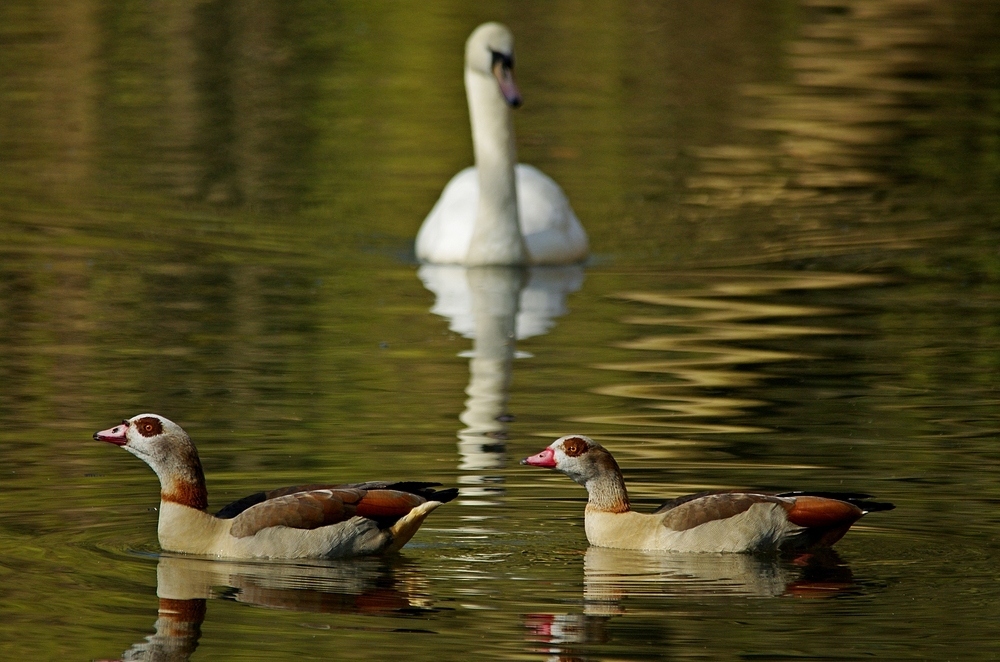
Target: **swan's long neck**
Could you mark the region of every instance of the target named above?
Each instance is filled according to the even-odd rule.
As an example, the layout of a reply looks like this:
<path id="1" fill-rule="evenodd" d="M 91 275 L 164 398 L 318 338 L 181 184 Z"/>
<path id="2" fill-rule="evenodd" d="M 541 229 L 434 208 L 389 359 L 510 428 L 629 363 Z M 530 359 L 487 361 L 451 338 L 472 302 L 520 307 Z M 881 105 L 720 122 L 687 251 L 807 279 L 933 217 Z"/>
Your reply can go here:
<path id="1" fill-rule="evenodd" d="M 519 265 L 528 263 L 528 255 L 518 221 L 517 198 L 515 179 L 516 149 L 510 112 L 495 79 L 467 69 L 465 79 L 472 129 L 475 161 L 479 180 L 479 197 L 477 214 L 466 262 L 468 266 L 499 265 Z"/>

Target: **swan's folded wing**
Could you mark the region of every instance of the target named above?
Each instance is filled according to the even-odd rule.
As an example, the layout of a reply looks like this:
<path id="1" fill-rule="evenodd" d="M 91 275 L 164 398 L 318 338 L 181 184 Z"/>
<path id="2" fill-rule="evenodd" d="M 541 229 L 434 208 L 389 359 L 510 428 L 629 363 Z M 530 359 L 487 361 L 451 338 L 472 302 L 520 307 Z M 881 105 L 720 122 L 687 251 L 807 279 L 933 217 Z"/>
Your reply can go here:
<path id="1" fill-rule="evenodd" d="M 347 520 L 357 514 L 357 505 L 366 495 L 365 490 L 351 489 L 323 489 L 311 491 L 302 491 L 270 499 L 249 507 L 234 518 L 230 534 L 240 538 L 254 535 L 262 529 L 278 526 L 302 529 L 313 529 Z"/>
<path id="2" fill-rule="evenodd" d="M 704 495 L 688 500 L 681 500 L 677 505 L 658 511 L 663 513 L 662 524 L 668 528 L 679 531 L 687 530 L 711 521 L 727 519 L 744 512 L 757 503 L 779 503 L 788 508 L 787 500 L 770 495 L 749 493 L 717 493 Z"/>

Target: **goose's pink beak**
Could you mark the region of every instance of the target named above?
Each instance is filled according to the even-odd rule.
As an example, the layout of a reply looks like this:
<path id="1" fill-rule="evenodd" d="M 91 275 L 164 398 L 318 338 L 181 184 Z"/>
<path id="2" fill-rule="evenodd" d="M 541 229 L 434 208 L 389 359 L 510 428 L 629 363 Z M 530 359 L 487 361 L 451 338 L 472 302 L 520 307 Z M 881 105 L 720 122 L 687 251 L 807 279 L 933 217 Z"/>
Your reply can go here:
<path id="1" fill-rule="evenodd" d="M 127 424 L 124 420 L 123 423 L 112 428 L 94 433 L 93 438 L 96 440 L 108 442 L 120 446 L 126 445 L 128 440 L 126 436 L 127 428 Z"/>
<path id="2" fill-rule="evenodd" d="M 556 468 L 556 462 L 553 448 L 547 447 L 537 454 L 526 458 L 521 461 L 521 464 L 526 465 L 548 468 Z"/>

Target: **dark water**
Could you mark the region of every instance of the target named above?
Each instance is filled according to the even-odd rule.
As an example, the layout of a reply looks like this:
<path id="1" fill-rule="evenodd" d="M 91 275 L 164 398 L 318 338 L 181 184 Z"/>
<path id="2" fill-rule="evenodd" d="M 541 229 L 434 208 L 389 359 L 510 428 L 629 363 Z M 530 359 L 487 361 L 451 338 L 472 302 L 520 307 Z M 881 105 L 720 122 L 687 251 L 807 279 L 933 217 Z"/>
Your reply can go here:
<path id="1" fill-rule="evenodd" d="M 1000 9 L 986 2 L 610 3 L 500 3 L 471 10 L 463 3 L 12 2 L 0 4 L 0 654 L 5 659 L 733 659 L 994 659 L 1000 631 L 997 411 L 1000 358 Z M 159 555 L 155 534 L 156 477 L 135 458 L 89 438 L 93 431 L 146 410 L 180 421 L 199 444 L 214 506 L 263 487 L 312 481 L 411 478 L 460 485 L 462 497 L 436 512 L 397 559 L 323 563 L 226 563 Z M 526 104 L 515 116 L 520 156 L 560 181 L 591 236 L 594 258 L 581 270 L 419 270 L 412 258 L 411 239 L 448 177 L 472 159 L 461 76 L 462 42 L 478 21 L 507 21 L 518 38 L 518 76 Z M 588 548 L 582 526 L 584 492 L 565 478 L 515 463 L 568 431 L 590 434 L 614 450 L 641 507 L 690 491 L 728 487 L 866 490 L 898 505 L 861 521 L 831 556 L 807 565 L 745 557 L 659 555 Z M 517 333 L 517 354 L 501 338 Z"/>

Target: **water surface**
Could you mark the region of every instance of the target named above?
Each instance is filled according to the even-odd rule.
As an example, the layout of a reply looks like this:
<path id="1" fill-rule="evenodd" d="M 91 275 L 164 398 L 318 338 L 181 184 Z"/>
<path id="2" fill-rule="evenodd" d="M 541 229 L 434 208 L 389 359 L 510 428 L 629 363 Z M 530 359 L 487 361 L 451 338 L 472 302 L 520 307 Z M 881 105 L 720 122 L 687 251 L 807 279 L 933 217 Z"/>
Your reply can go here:
<path id="1" fill-rule="evenodd" d="M 460 3 L 426 5 L 14 2 L 0 7 L 0 651 L 5 659 L 509 659 L 993 659 L 1000 632 L 995 558 L 1000 534 L 996 408 L 1000 342 L 997 113 L 998 11 L 989 2 L 732 3 L 725 12 L 696 3 L 501 3 L 473 10 Z M 305 481 L 410 478 L 461 486 L 460 499 L 438 510 L 397 558 L 303 563 L 225 563 L 160 554 L 155 535 L 156 478 L 142 463 L 90 434 L 146 410 L 181 422 L 200 446 L 214 508 L 254 490 Z M 461 80 L 461 45 L 475 24 L 491 17 L 508 22 L 518 39 L 518 75 L 526 105 L 515 115 L 520 156 L 558 179 L 590 234 L 594 255 L 582 270 L 421 271 L 412 259 L 411 239 L 448 178 L 472 158 Z M 588 548 L 582 526 L 584 491 L 564 477 L 516 463 L 569 431 L 592 435 L 614 451 L 641 508 L 690 491 L 721 488 L 865 490 L 898 505 L 864 519 L 831 553 L 806 563 L 747 557 L 662 555 Z"/>

